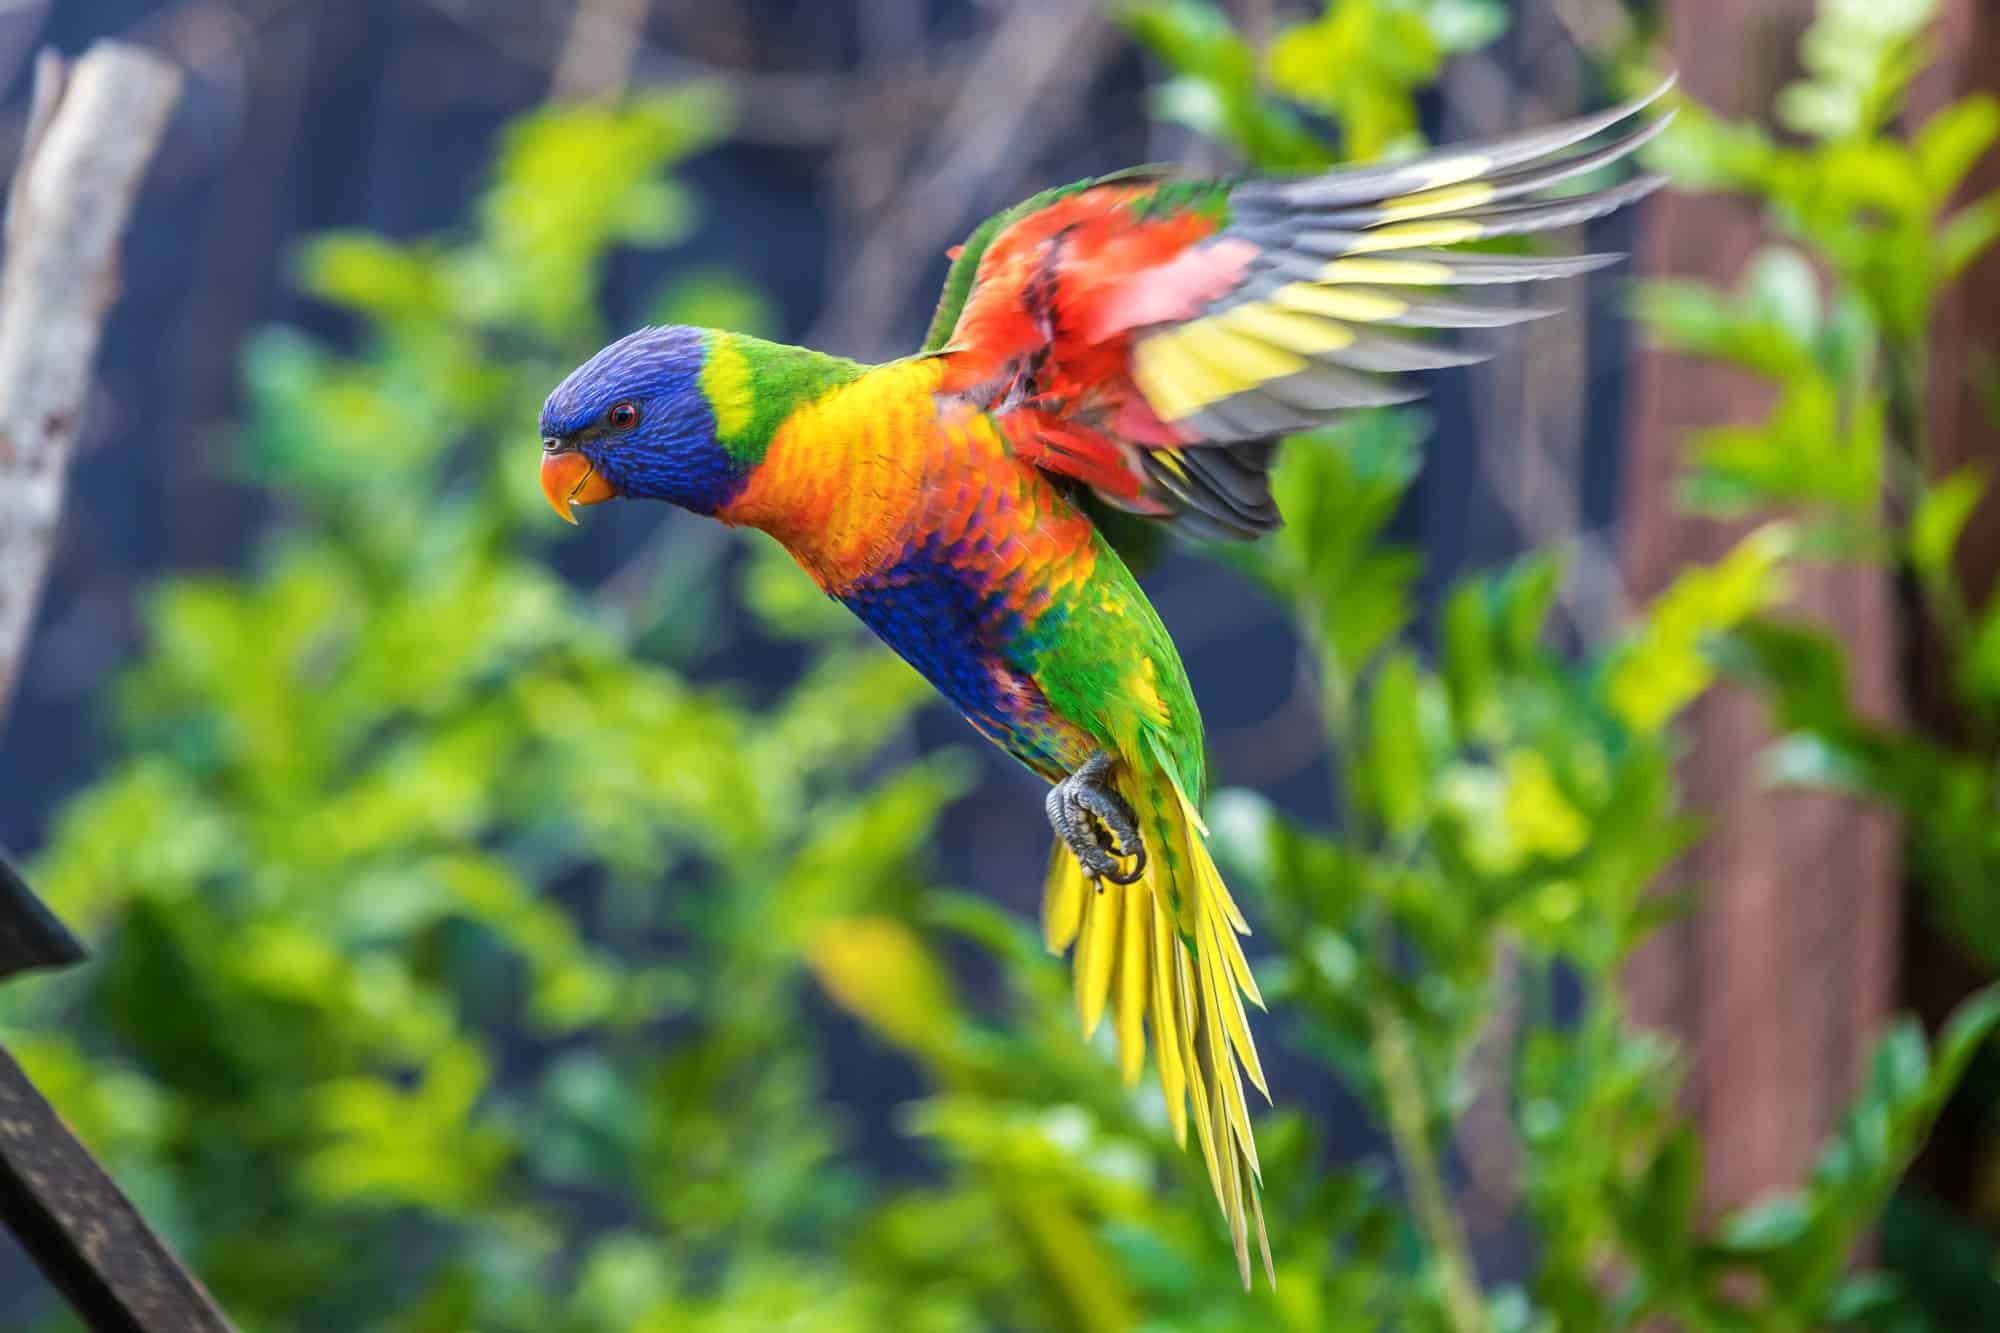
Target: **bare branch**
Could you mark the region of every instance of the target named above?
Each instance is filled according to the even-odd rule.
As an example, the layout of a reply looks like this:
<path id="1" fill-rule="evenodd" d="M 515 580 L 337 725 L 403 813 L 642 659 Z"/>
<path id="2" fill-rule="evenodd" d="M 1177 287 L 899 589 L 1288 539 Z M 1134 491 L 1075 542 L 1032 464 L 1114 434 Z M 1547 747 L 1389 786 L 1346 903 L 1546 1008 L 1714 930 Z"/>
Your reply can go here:
<path id="1" fill-rule="evenodd" d="M 51 52 L 38 57 L 29 130 L 5 212 L 5 263 L 0 269 L 0 712 L 17 678 L 55 541 L 67 461 L 73 448 L 99 338 L 116 286 L 117 248 L 135 196 L 178 93 L 180 73 L 161 57 L 128 45 L 101 42 L 70 67 Z"/>
<path id="2" fill-rule="evenodd" d="M 879 353 L 889 323 L 911 297 L 925 259 L 941 253 L 977 220 L 978 192 L 1008 160 L 1025 161 L 1074 126 L 1074 106 L 1103 62 L 1119 47 L 1119 32 L 1095 5 L 1023 3 L 1011 10 L 971 64 L 958 72 L 960 96 L 931 123 L 926 154 L 897 187 L 895 208 L 867 220 L 866 236 L 857 252 L 844 260 L 828 294 L 827 312 L 805 341 L 865 356 Z"/>
<path id="3" fill-rule="evenodd" d="M 641 46 L 648 9 L 647 0 L 579 0 L 569 33 L 551 80 L 550 97 L 562 101 L 617 97 L 631 84 L 635 60 Z"/>

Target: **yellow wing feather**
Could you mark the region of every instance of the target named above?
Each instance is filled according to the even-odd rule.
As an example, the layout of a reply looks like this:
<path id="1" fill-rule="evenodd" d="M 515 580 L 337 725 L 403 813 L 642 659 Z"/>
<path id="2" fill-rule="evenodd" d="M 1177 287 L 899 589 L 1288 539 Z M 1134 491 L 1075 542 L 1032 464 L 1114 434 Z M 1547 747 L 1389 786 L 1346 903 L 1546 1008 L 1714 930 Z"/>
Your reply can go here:
<path id="1" fill-rule="evenodd" d="M 1634 202 L 1660 182 L 1644 175 L 1610 187 L 1564 195 L 1556 187 L 1627 158 L 1659 132 L 1671 115 L 1642 116 L 1668 84 L 1645 98 L 1558 126 L 1400 164 L 1354 167 L 1307 179 L 1250 181 L 1231 192 L 1231 219 L 1218 236 L 1255 246 L 1259 257 L 1237 285 L 1194 317 L 1149 331 L 1132 348 L 1133 378 L 1156 415 L 1204 444 L 1227 444 L 1309 427 L 1340 408 L 1375 405 L 1391 392 L 1341 371 L 1421 370 L 1465 363 L 1469 355 L 1453 350 L 1427 360 L 1423 343 L 1395 343 L 1398 364 L 1383 364 L 1380 342 L 1360 346 L 1353 325 L 1392 323 L 1445 330 L 1498 326 L 1507 308 L 1430 303 L 1420 310 L 1399 296 L 1353 285 L 1431 286 L 1530 282 L 1589 270 L 1609 256 L 1554 258 L 1459 253 L 1450 248 L 1495 237 L 1545 231 L 1579 223 Z M 1621 134 L 1596 149 L 1581 145 L 1612 129 Z"/>

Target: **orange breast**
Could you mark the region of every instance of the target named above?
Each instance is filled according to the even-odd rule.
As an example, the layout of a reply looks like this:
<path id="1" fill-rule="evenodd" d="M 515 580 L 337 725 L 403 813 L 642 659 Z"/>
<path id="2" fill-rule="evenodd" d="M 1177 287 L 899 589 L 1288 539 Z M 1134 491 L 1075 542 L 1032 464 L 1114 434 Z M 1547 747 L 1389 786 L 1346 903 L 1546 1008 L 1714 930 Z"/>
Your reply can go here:
<path id="1" fill-rule="evenodd" d="M 798 411 L 779 429 L 742 493 L 717 516 L 729 523 L 759 527 L 778 538 L 822 588 L 836 596 L 903 563 L 918 547 L 950 552 L 949 560 L 1023 611 L 1038 612 L 1050 594 L 1088 575 L 1092 530 L 1088 520 L 1062 497 L 1046 475 L 1017 456 L 985 413 L 954 405 L 941 408 L 933 393 L 946 371 L 941 358 L 926 358 L 882 366 Z"/>
<path id="2" fill-rule="evenodd" d="M 901 538 L 899 517 L 913 512 L 925 483 L 927 456 L 939 427 L 937 403 L 932 394 L 944 370 L 934 359 L 922 359 L 881 366 L 794 412 L 776 433 L 741 494 L 717 516 L 728 523 L 759 527 L 781 540 L 820 585 L 832 592 L 892 560 Z"/>

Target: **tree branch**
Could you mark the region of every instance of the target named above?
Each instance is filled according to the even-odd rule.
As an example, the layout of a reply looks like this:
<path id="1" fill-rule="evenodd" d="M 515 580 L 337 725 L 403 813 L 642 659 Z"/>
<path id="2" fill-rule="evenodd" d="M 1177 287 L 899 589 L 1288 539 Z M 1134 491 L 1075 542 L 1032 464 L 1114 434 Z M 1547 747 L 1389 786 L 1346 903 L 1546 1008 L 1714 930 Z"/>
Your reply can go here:
<path id="1" fill-rule="evenodd" d="M 1441 1272 L 1445 1307 L 1454 1333 L 1486 1333 L 1489 1325 L 1476 1268 L 1432 1142 L 1426 1095 L 1404 1022 L 1388 1005 L 1377 1002 L 1370 1005 L 1373 1056 L 1382 1087 L 1388 1125 L 1414 1212 Z"/>
<path id="2" fill-rule="evenodd" d="M 557 101 L 576 101 L 591 98 L 614 98 L 623 94 L 631 83 L 636 57 L 643 45 L 643 32 L 649 9 L 648 0 L 580 0 L 551 81 L 550 98 Z"/>
<path id="3" fill-rule="evenodd" d="M 180 74 L 164 59 L 132 46 L 101 42 L 71 66 L 48 50 L 37 58 L 30 123 L 5 211 L 5 261 L 0 270 L 0 713 L 12 696 L 55 543 L 66 465 L 74 445 L 101 330 L 116 289 L 117 247 L 141 182 L 178 93 Z"/>

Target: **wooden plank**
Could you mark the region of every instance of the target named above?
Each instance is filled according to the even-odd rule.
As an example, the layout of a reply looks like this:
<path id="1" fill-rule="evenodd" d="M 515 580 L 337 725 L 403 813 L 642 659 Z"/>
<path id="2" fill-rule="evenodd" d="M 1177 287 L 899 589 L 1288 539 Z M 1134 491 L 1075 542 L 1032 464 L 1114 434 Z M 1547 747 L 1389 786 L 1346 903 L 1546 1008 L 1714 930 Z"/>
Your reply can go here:
<path id="1" fill-rule="evenodd" d="M 1705 1134 L 1704 1201 L 1710 1212 L 1745 1203 L 1768 1189 L 1799 1185 L 1845 1107 L 1893 1002 L 1902 866 L 1898 828 L 1878 807 L 1830 794 L 1773 792 L 1756 762 L 1771 739 L 1762 701 L 1727 687 L 1703 698 L 1686 720 L 1689 751 L 1680 776 L 1708 832 L 1676 876 L 1695 895 L 1696 911 L 1662 929 L 1635 960 L 1626 979 L 1638 1018 L 1677 1035 L 1691 1060 L 1684 1098 Z M 1623 497 L 1625 573 L 1636 596 L 1651 598 L 1686 564 L 1715 559 L 1744 529 L 1688 516 L 1678 507 L 1676 479 L 1688 435 L 1702 427 L 1760 419 L 1771 405 L 1768 386 L 1725 368 L 1652 350 L 1634 369 Z M 1797 38 L 1813 7 L 1809 0 L 1679 0 L 1665 9 L 1669 57 L 1692 95 L 1729 116 L 1766 117 L 1777 89 L 1794 76 Z M 1892 721 L 1903 709 L 1898 657 L 1905 641 L 1890 576 L 1875 568 L 1816 566 L 1800 570 L 1793 581 L 1799 612 L 1834 632 L 1849 652 L 1856 708 L 1866 716 Z M 1638 258 L 1648 275 L 1699 279 L 1734 290 L 1752 254 L 1770 239 L 1754 206 L 1726 195 L 1669 193 L 1646 209 Z"/>
<path id="2" fill-rule="evenodd" d="M 5 261 L 0 270 L 0 589 L 0 713 L 16 680 L 54 544 L 66 462 L 75 441 L 99 335 L 117 288 L 116 263 L 126 221 L 178 93 L 181 75 L 169 61 L 134 45 L 101 42 L 73 64 L 46 50 L 37 59 L 31 110 L 4 215 Z M 100 1333 L 221 1333 L 230 1323 L 4 1049 L 0 1049 L 0 1220 L 85 1322 Z M 84 950 L 0 859 L 0 979 L 24 970 L 79 962 Z"/>
<path id="3" fill-rule="evenodd" d="M 0 1047 L 0 1220 L 88 1326 L 99 1333 L 229 1333 L 230 1322 L 38 1091 L 12 1056 Z"/>
<path id="4" fill-rule="evenodd" d="M 0 853 L 0 981 L 26 971 L 43 968 L 60 968 L 81 962 L 88 956 L 86 950 L 52 912 L 34 895 L 4 855 Z"/>

